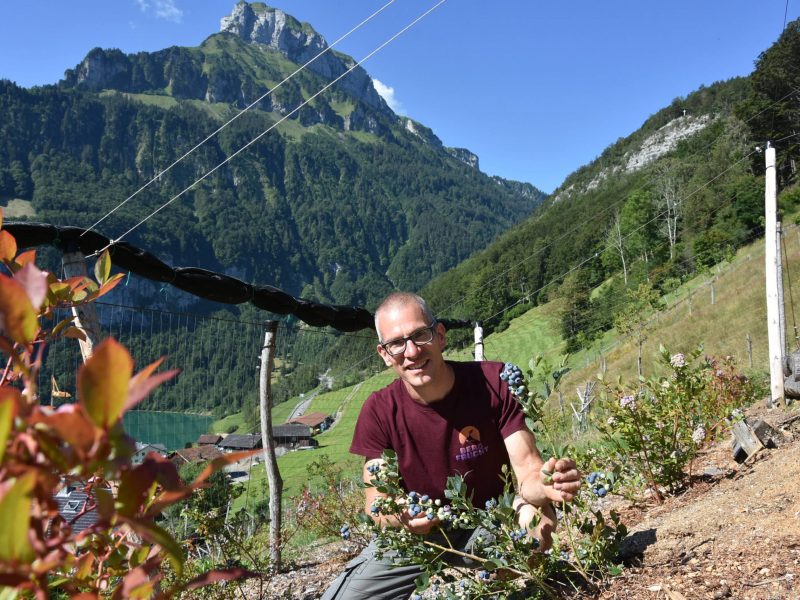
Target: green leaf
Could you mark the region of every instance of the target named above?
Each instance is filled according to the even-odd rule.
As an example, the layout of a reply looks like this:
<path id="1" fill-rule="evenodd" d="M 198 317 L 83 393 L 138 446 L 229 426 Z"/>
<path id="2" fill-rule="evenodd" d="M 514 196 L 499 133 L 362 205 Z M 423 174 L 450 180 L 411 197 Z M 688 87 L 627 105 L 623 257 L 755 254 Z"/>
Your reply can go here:
<path id="1" fill-rule="evenodd" d="M 102 284 L 106 282 L 110 276 L 111 262 L 109 251 L 106 249 L 100 256 L 95 263 L 94 272 L 96 280 Z"/>
<path id="2" fill-rule="evenodd" d="M 36 555 L 28 539 L 28 533 L 32 503 L 30 495 L 36 482 L 35 473 L 27 473 L 13 481 L 0 498 L 0 521 L 3 525 L 0 529 L 0 561 L 11 562 L 30 563 Z"/>
<path id="3" fill-rule="evenodd" d="M 19 390 L 9 387 L 2 387 L 0 390 L 0 463 L 2 461 L 5 451 L 8 438 L 13 425 L 14 418 L 15 418 L 21 397 Z"/>
<path id="4" fill-rule="evenodd" d="M 133 361 L 127 350 L 112 338 L 108 338 L 97 346 L 94 353 L 81 368 L 78 375 L 78 385 L 80 401 L 94 423 L 104 429 L 108 429 L 117 422 L 122 415 L 128 393 L 128 388 L 133 368 Z"/>

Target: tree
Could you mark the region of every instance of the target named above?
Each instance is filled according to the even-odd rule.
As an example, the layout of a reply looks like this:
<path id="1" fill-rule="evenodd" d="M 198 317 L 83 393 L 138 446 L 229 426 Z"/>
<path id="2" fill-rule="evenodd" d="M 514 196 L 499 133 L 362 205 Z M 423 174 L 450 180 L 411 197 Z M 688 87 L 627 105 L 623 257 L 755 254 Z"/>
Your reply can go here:
<path id="1" fill-rule="evenodd" d="M 673 161 L 665 161 L 657 166 L 655 174 L 655 185 L 657 196 L 657 203 L 663 231 L 666 235 L 669 245 L 670 261 L 675 259 L 675 250 L 678 240 L 678 230 L 683 211 L 684 191 L 684 183 L 677 163 Z"/>
<path id="2" fill-rule="evenodd" d="M 614 217 L 607 233 L 606 240 L 606 251 L 603 256 L 604 264 L 614 261 L 618 257 L 623 271 L 624 281 L 627 286 L 628 280 L 628 270 L 626 258 L 626 238 L 623 234 L 621 226 L 620 212 L 618 210 L 614 212 Z M 615 257 L 612 260 L 611 256 Z"/>
<path id="3" fill-rule="evenodd" d="M 643 378 L 642 351 L 643 345 L 647 338 L 653 312 L 659 308 L 660 296 L 650 283 L 642 283 L 635 289 L 627 290 L 629 302 L 620 312 L 615 319 L 615 326 L 621 335 L 633 337 L 638 349 L 637 366 L 638 375 Z"/>

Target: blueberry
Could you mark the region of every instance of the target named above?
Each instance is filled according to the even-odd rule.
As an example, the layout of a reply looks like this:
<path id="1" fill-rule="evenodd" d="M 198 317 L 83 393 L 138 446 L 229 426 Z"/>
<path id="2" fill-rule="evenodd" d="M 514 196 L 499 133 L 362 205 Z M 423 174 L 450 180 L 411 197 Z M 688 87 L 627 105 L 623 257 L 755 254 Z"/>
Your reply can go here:
<path id="1" fill-rule="evenodd" d="M 606 496 L 607 492 L 607 489 L 604 487 L 599 487 L 596 492 L 597 496 L 602 497 Z"/>
<path id="2" fill-rule="evenodd" d="M 594 472 L 592 472 L 587 478 L 588 483 L 593 485 L 596 479 L 596 473 Z"/>
<path id="3" fill-rule="evenodd" d="M 508 376 L 505 371 L 504 371 L 500 373 L 500 379 L 504 381 L 508 380 Z"/>
<path id="4" fill-rule="evenodd" d="M 495 499 L 490 499 L 485 502 L 485 506 L 486 510 L 490 510 L 495 507 L 497 503 Z"/>
<path id="5" fill-rule="evenodd" d="M 515 366 L 514 364 L 510 362 L 506 362 L 504 366 L 505 369 L 507 370 L 511 370 L 515 368 Z"/>
<path id="6" fill-rule="evenodd" d="M 537 538 L 535 537 L 531 540 L 533 548 L 535 549 L 539 548 L 540 544 L 540 540 Z"/>
<path id="7" fill-rule="evenodd" d="M 483 570 L 478 573 L 480 579 L 487 580 L 489 580 L 491 576 L 490 577 L 490 573 L 484 570 Z"/>
<path id="8" fill-rule="evenodd" d="M 420 499 L 421 502 L 424 503 L 428 502 L 430 498 L 429 497 L 427 494 L 425 495 L 423 495 Z"/>

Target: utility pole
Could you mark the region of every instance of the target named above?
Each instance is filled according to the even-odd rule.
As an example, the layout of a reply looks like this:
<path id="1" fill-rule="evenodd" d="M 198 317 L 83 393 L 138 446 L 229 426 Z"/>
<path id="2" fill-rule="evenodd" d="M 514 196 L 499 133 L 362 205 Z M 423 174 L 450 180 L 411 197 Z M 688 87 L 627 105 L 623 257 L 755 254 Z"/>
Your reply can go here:
<path id="1" fill-rule="evenodd" d="M 281 526 L 282 522 L 281 507 L 283 482 L 278 469 L 272 426 L 272 410 L 271 377 L 274 363 L 275 339 L 278 325 L 277 321 L 267 321 L 264 344 L 261 354 L 259 390 L 261 431 L 265 464 L 268 480 L 269 494 L 270 528 L 269 544 L 270 548 L 270 561 L 274 569 L 280 569 L 281 563 Z"/>
<path id="2" fill-rule="evenodd" d="M 93 302 L 81 305 L 72 307 L 75 326 L 85 334 L 85 340 L 78 340 L 84 364 L 92 354 L 94 346 L 100 341 L 101 333 L 99 322 Z M 85 257 L 77 247 L 69 247 L 64 249 L 62 257 L 62 266 L 66 277 L 88 277 Z"/>
<path id="3" fill-rule="evenodd" d="M 787 345 L 784 295 L 782 255 L 781 249 L 782 243 L 782 232 L 781 221 L 776 222 L 776 252 L 777 274 L 776 280 L 777 284 L 777 292 L 779 316 L 779 336 L 781 348 L 781 364 L 783 365 L 786 357 Z"/>
<path id="4" fill-rule="evenodd" d="M 779 304 L 778 292 L 777 231 L 777 212 L 776 159 L 775 149 L 768 143 L 765 153 L 766 168 L 765 179 L 765 269 L 769 360 L 770 372 L 770 392 L 769 406 L 774 406 L 784 404 L 784 382 L 782 352 L 783 345 L 780 339 Z"/>

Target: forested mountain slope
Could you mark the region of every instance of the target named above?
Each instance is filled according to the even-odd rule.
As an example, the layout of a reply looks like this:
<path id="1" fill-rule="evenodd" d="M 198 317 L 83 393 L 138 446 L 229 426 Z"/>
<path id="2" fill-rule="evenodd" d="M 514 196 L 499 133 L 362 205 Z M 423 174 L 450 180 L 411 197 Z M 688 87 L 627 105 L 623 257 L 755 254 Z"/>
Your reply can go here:
<path id="1" fill-rule="evenodd" d="M 117 50 L 94 49 L 56 85 L 24 89 L 4 80 L 0 87 L 0 204 L 13 199 L 30 200 L 37 221 L 88 227 L 249 104 L 273 90 L 268 96 L 101 223 L 97 230 L 110 237 L 121 235 L 283 118 L 290 117 L 125 238 L 173 264 L 219 270 L 255 283 L 275 285 L 295 295 L 342 304 L 370 305 L 393 287 L 418 289 L 432 277 L 461 262 L 529 213 L 545 196 L 531 185 L 492 179 L 477 169 L 477 158 L 466 150 L 445 148 L 427 127 L 394 114 L 377 94 L 368 75 L 359 66 L 324 94 L 298 109 L 304 101 L 354 65 L 352 58 L 330 51 L 278 88 L 278 83 L 328 44 L 308 25 L 264 4 L 240 2 L 222 24 L 222 29 L 195 48 L 172 47 L 158 52 L 126 55 Z"/>
<path id="2" fill-rule="evenodd" d="M 510 319 L 534 304 L 557 298 L 564 298 L 560 329 L 570 351 L 578 350 L 630 313 L 648 309 L 657 296 L 672 289 L 689 276 L 711 266 L 763 231 L 763 154 L 759 151 L 769 140 L 777 147 L 781 207 L 790 209 L 798 200 L 795 184 L 800 120 L 796 92 L 800 77 L 800 22 L 789 23 L 779 40 L 759 57 L 752 76 L 712 84 L 675 101 L 649 118 L 639 130 L 609 146 L 596 160 L 574 172 L 532 216 L 505 234 L 486 249 L 429 283 L 423 291 L 439 313 L 484 321 L 487 332 L 505 327 Z"/>

